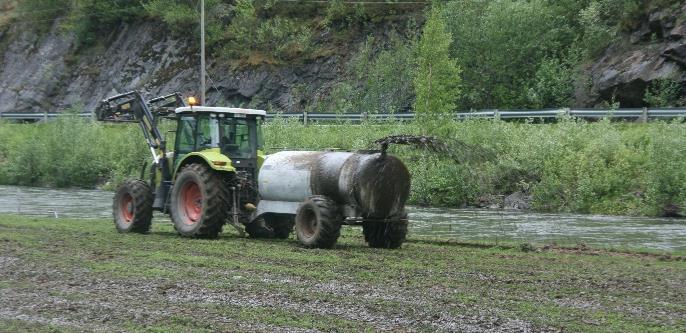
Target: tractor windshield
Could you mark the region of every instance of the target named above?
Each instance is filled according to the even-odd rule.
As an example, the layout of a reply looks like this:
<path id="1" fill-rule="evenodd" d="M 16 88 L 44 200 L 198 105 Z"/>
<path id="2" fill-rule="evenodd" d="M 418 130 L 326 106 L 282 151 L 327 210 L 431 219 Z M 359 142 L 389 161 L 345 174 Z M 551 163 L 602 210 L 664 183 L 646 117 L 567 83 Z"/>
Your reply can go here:
<path id="1" fill-rule="evenodd" d="M 224 118 L 219 120 L 219 127 L 220 143 L 222 150 L 227 152 L 229 158 L 251 158 L 253 152 L 250 143 L 250 132 L 248 122 L 246 119 L 232 118 Z"/>
<path id="2" fill-rule="evenodd" d="M 199 149 L 219 147 L 219 141 L 218 120 L 214 117 L 202 116 L 198 118 L 198 125 L 196 141 Z"/>

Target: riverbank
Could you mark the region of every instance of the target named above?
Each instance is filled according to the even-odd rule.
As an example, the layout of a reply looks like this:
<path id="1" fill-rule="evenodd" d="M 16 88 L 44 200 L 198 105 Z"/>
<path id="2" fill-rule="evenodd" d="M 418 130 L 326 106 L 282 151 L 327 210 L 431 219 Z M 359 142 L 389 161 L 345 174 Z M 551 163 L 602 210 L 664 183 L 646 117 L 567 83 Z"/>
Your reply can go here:
<path id="1" fill-rule="evenodd" d="M 589 249 L 528 248 L 409 239 L 402 249 L 395 251 L 371 249 L 365 246 L 360 230 L 345 228 L 338 246 L 332 250 L 311 250 L 300 248 L 294 239 L 265 241 L 240 238 L 229 229 L 219 240 L 191 240 L 178 237 L 170 224 L 155 224 L 151 235 L 122 235 L 115 232 L 110 220 L 60 220 L 0 215 L 0 325 L 13 331 L 135 331 L 277 331 L 298 332 L 307 330 L 338 331 L 454 331 L 477 332 L 489 331 L 678 332 L 686 328 L 686 261 L 678 256 L 611 252 Z"/>
<path id="2" fill-rule="evenodd" d="M 377 148 L 372 141 L 389 135 L 406 134 L 436 136 L 446 143 L 447 150 L 437 153 L 425 148 L 393 146 L 391 152 L 401 157 L 409 168 L 413 178 L 410 204 L 441 207 L 494 206 L 511 204 L 519 207 L 526 206 L 536 211 L 585 213 L 614 215 L 683 216 L 686 205 L 686 188 L 680 185 L 686 182 L 686 125 L 681 123 L 653 122 L 646 124 L 564 120 L 554 124 L 517 123 L 487 120 L 400 123 L 396 122 L 304 126 L 296 122 L 277 119 L 266 124 L 264 130 L 267 152 L 283 149 L 322 149 L 333 148 L 348 150 Z M 134 126 L 112 126 L 65 117 L 52 123 L 34 125 L 0 124 L 0 184 L 65 187 L 69 186 L 110 188 L 125 178 L 139 174 L 142 161 L 149 159 L 140 130 Z"/>
<path id="3" fill-rule="evenodd" d="M 407 206 L 409 217 L 409 233 L 415 237 L 436 237 L 453 241 L 484 242 L 497 245 L 510 243 L 519 244 L 574 246 L 581 244 L 590 247 L 617 250 L 625 249 L 632 251 L 652 251 L 660 253 L 686 253 L 686 220 L 669 218 L 616 216 L 558 213 L 540 213 L 495 209 L 465 209 Z M 113 192 L 100 190 L 64 189 L 0 185 L 0 214 L 13 214 L 35 217 L 47 217 L 59 219 L 111 219 Z M 170 223 L 169 217 L 160 214 L 155 217 L 155 223 Z"/>

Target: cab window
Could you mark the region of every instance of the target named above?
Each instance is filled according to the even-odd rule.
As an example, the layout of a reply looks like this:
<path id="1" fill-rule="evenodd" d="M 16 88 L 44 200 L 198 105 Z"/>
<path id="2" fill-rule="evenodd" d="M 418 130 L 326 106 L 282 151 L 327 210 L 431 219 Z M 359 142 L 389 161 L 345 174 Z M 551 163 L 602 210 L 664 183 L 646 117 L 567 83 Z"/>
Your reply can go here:
<path id="1" fill-rule="evenodd" d="M 195 147 L 195 143 L 194 136 L 196 121 L 193 117 L 182 117 L 177 130 L 176 140 L 177 144 L 176 153 L 181 154 L 188 153 L 194 151 Z"/>
<path id="2" fill-rule="evenodd" d="M 217 147 L 219 144 L 219 135 L 217 125 L 217 120 L 215 117 L 203 116 L 198 117 L 196 142 L 197 144 L 197 149 L 201 150 L 206 148 Z"/>
<path id="3" fill-rule="evenodd" d="M 230 158 L 250 158 L 252 154 L 252 151 L 250 143 L 249 128 L 247 121 L 244 119 L 228 118 L 220 119 L 219 133 L 220 131 L 220 145 L 223 151 L 225 151 Z"/>

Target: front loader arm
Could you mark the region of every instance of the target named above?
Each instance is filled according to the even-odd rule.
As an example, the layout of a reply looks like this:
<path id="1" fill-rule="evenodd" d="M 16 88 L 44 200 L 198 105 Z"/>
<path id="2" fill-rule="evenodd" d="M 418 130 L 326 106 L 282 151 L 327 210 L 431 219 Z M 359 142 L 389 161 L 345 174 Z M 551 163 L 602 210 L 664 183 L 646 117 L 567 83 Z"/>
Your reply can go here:
<path id="1" fill-rule="evenodd" d="M 154 163 L 162 172 L 164 180 L 170 180 L 171 177 L 166 156 L 166 141 L 159 130 L 157 123 L 157 118 L 161 116 L 168 116 L 174 112 L 172 107 L 177 107 L 186 106 L 179 93 L 159 97 L 146 102 L 138 91 L 133 91 L 127 93 L 116 95 L 103 100 L 97 108 L 95 112 L 97 120 L 108 122 L 134 122 L 138 123 L 142 130 L 147 144 L 150 149 Z M 151 107 L 155 109 L 151 112 Z M 155 151 L 159 149 L 159 154 Z"/>

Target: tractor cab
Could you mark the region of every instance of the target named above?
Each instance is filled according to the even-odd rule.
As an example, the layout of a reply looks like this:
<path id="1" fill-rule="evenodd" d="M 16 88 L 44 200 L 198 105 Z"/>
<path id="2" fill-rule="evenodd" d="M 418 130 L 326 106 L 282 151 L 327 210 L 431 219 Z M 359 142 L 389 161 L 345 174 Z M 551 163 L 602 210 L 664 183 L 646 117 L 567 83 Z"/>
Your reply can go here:
<path id="1" fill-rule="evenodd" d="M 238 171 L 245 171 L 256 172 L 264 160 L 262 131 L 261 127 L 266 115 L 265 111 L 259 110 L 232 108 L 196 106 L 177 108 L 175 112 L 178 120 L 176 133 L 174 161 L 173 166 L 176 171 L 189 156 L 215 152 L 227 157 L 231 161 L 210 161 L 212 167 L 221 167 L 225 169 L 234 169 Z"/>
<path id="2" fill-rule="evenodd" d="M 136 122 L 141 128 L 152 157 L 152 163 L 146 177 L 147 163 L 143 163 L 140 179 L 129 179 L 118 186 L 113 202 L 115 225 L 120 232 L 149 232 L 153 209 L 169 214 L 177 231 L 186 237 L 216 237 L 226 222 L 230 223 L 243 235 L 243 224 L 249 234 L 255 235 L 265 229 L 262 225 L 251 223 L 250 217 L 259 200 L 257 181 L 258 171 L 265 159 L 261 127 L 266 115 L 266 111 L 235 108 L 196 106 L 194 99 L 189 98 L 189 107 L 178 93 L 156 98 L 146 101 L 138 91 L 112 96 L 102 101 L 95 112 L 96 120 L 110 122 Z M 169 154 L 166 149 L 166 141 L 157 125 L 161 118 L 176 120 L 177 125 L 174 152 Z"/>

